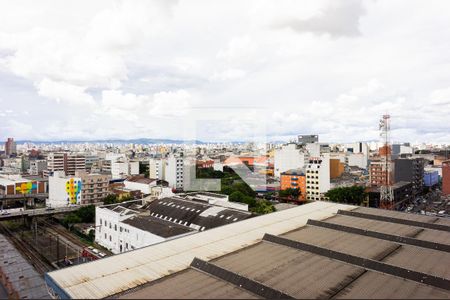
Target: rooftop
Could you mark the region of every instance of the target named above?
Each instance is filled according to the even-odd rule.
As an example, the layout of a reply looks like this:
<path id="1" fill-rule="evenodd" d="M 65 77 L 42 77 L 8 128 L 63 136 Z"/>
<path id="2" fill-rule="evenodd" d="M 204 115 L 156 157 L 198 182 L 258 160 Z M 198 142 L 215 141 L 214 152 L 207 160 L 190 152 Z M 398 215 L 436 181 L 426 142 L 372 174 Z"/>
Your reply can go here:
<path id="1" fill-rule="evenodd" d="M 141 176 L 130 176 L 132 177 L 128 177 L 125 181 L 140 183 L 145 184 L 149 184 L 157 180 L 157 179 L 148 178 Z"/>
<path id="2" fill-rule="evenodd" d="M 172 222 L 166 221 L 155 217 L 149 216 L 134 216 L 123 221 L 123 223 L 130 225 L 141 230 L 146 231 L 164 238 L 168 238 L 184 234 L 191 232 L 195 232 L 195 230 L 185 226 L 178 225 Z"/>
<path id="3" fill-rule="evenodd" d="M 61 295 L 76 298 L 110 297 L 119 298 L 446 298 L 450 298 L 450 220 L 441 218 L 323 202 L 315 202 L 294 208 L 246 220 L 189 236 L 82 265 L 48 273 L 46 277 L 47 284 Z"/>

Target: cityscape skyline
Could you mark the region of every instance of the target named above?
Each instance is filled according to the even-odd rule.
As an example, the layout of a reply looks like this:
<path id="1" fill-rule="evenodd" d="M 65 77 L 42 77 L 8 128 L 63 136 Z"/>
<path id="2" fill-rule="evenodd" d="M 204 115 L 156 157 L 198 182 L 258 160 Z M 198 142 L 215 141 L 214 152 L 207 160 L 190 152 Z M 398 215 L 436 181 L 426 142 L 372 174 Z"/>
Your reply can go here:
<path id="1" fill-rule="evenodd" d="M 450 30 L 446 25 L 449 15 L 448 3 L 437 2 L 430 6 L 417 1 L 398 2 L 354 1 L 345 2 L 321 1 L 306 4 L 289 1 L 278 3 L 260 1 L 215 3 L 174 1 L 132 2 L 100 2 L 94 5 L 86 2 L 68 6 L 52 2 L 30 3 L 25 7 L 17 3 L 3 3 L 0 19 L 0 130 L 2 138 L 12 136 L 17 139 L 48 140 L 77 140 L 150 138 L 185 139 L 179 124 L 208 120 L 208 130 L 196 133 L 188 139 L 213 141 L 217 136 L 226 141 L 244 140 L 254 133 L 279 141 L 299 132 L 313 132 L 321 135 L 325 142 L 378 139 L 377 118 L 386 112 L 392 115 L 392 139 L 400 141 L 450 143 L 450 126 L 447 119 L 450 112 L 449 57 L 450 46 L 445 38 Z M 257 119 L 266 127 L 258 132 L 242 127 L 243 121 Z M 401 18 L 406 6 L 411 13 L 407 19 Z"/>

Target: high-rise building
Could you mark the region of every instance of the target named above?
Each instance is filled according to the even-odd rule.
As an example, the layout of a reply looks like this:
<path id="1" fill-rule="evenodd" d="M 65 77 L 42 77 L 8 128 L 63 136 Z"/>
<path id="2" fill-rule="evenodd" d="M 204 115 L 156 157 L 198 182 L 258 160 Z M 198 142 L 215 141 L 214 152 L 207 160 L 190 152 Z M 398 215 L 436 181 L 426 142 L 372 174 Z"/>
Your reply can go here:
<path id="1" fill-rule="evenodd" d="M 395 165 L 394 170 L 394 178 L 395 182 L 405 181 L 406 182 L 411 182 L 413 187 L 413 193 L 416 194 L 421 193 L 423 189 L 424 165 L 424 160 L 421 158 L 403 158 L 394 160 Z"/>
<path id="2" fill-rule="evenodd" d="M 149 178 L 160 179 L 164 179 L 165 177 L 165 160 L 161 158 L 151 158 L 149 161 Z"/>
<path id="3" fill-rule="evenodd" d="M 71 154 L 67 155 L 67 167 L 66 174 L 69 175 L 74 175 L 78 171 L 85 171 L 86 169 L 86 158 L 84 154 L 80 154 L 74 153 L 76 154 Z"/>
<path id="4" fill-rule="evenodd" d="M 75 175 L 75 171 L 86 171 L 86 159 L 85 155 L 74 153 L 74 154 L 63 152 L 53 152 L 48 154 L 47 161 L 47 171 L 45 172 L 47 176 L 52 173 L 57 172 L 64 171 L 66 175 Z"/>
<path id="5" fill-rule="evenodd" d="M 170 187 L 177 189 L 181 189 L 182 190 L 184 186 L 184 162 L 183 157 L 178 155 L 172 154 L 170 154 L 167 159 L 166 161 L 165 172 L 165 177 L 164 179 L 168 182 Z"/>
<path id="6" fill-rule="evenodd" d="M 442 162 L 442 193 L 445 195 L 450 195 L 450 160 L 449 160 Z"/>
<path id="7" fill-rule="evenodd" d="M 6 142 L 5 143 L 5 152 L 6 156 L 9 156 L 17 154 L 17 148 L 16 143 L 13 138 L 8 138 Z"/>
<path id="8" fill-rule="evenodd" d="M 323 199 L 324 195 L 330 188 L 330 155 L 326 153 L 318 157 L 310 157 L 308 162 L 305 168 L 306 174 L 306 186 L 307 200 L 319 200 Z"/>

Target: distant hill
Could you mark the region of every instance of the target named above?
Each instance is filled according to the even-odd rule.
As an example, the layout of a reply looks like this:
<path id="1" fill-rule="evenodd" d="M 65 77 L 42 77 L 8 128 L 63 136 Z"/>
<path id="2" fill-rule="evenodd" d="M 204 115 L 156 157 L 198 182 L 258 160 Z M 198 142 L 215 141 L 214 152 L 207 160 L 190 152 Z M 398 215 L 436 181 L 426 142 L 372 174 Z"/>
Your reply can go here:
<path id="1" fill-rule="evenodd" d="M 86 143 L 93 144 L 97 143 L 106 144 L 204 144 L 206 143 L 198 140 L 192 140 L 184 141 L 180 140 L 162 139 L 141 138 L 137 139 L 116 139 L 94 140 L 68 140 L 46 141 L 20 140 L 16 141 L 17 144 L 31 143 L 36 144 L 77 144 Z"/>

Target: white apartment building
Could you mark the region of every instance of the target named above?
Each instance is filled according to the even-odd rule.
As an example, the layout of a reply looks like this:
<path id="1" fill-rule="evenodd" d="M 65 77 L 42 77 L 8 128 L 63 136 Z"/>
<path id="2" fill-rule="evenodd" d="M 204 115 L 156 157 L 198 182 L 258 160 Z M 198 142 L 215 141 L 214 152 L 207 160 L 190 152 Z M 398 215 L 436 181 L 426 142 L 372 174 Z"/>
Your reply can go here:
<path id="1" fill-rule="evenodd" d="M 29 174 L 32 175 L 40 175 L 43 171 L 47 169 L 47 161 L 45 160 L 30 160 Z"/>
<path id="2" fill-rule="evenodd" d="M 328 153 L 324 153 L 319 157 L 311 157 L 308 162 L 305 168 L 306 182 L 306 188 L 307 200 L 321 200 L 326 192 L 330 189 L 330 157 Z"/>
<path id="3" fill-rule="evenodd" d="M 165 167 L 165 180 L 169 183 L 169 187 L 182 190 L 184 186 L 184 162 L 183 157 L 178 156 L 174 154 L 170 154 L 166 160 Z"/>
<path id="4" fill-rule="evenodd" d="M 291 169 L 295 169 L 302 168 L 305 164 L 305 160 L 307 156 L 302 149 L 298 147 L 296 143 L 292 143 L 281 146 L 283 147 L 275 150 L 274 157 L 274 176 L 279 178 L 281 173 Z"/>

